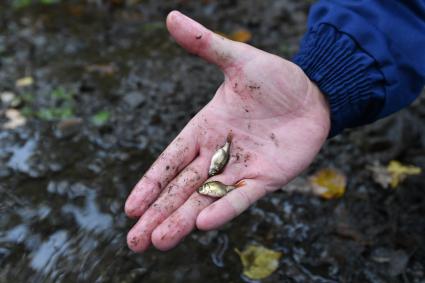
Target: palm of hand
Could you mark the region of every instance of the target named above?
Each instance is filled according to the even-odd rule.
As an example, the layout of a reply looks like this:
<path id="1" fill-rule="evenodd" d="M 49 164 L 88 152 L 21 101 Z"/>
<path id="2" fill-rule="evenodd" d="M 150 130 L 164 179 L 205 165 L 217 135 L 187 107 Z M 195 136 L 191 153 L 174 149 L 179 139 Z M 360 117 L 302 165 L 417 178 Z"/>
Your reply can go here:
<path id="1" fill-rule="evenodd" d="M 152 166 L 135 188 L 126 203 L 126 213 L 130 216 L 140 217 L 139 221 L 128 234 L 129 247 L 136 251 L 144 251 L 152 242 L 157 248 L 165 250 L 174 246 L 196 227 L 203 229 L 214 229 L 235 217 L 264 195 L 281 187 L 293 178 L 309 165 L 326 138 L 329 128 L 329 112 L 322 95 L 297 66 L 287 61 L 244 44 L 232 42 L 219 38 L 198 24 L 176 12 L 169 15 L 167 24 L 171 33 L 182 46 L 191 51 L 220 66 L 225 74 L 225 80 L 214 97 L 189 123 Z M 195 190 L 208 178 L 207 173 L 211 157 L 217 148 L 222 146 L 230 131 L 233 136 L 229 162 L 220 174 L 211 178 L 227 184 L 233 184 L 241 180 L 245 180 L 245 185 L 218 200 L 198 194 Z M 194 38 L 198 40 L 201 34 L 206 39 L 198 42 Z M 213 50 L 205 51 L 205 45 Z"/>

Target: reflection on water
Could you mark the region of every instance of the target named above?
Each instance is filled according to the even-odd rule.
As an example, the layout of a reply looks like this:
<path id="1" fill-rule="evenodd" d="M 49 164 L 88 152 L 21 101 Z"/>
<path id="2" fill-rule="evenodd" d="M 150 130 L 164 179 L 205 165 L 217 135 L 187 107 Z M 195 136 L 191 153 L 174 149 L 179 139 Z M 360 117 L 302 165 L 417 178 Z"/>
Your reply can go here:
<path id="1" fill-rule="evenodd" d="M 96 199 L 96 192 L 80 183 L 68 186 L 62 182 L 58 184 L 49 183 L 47 190 L 51 193 L 55 193 L 71 199 L 75 198 L 79 196 L 84 196 L 83 207 L 69 203 L 64 205 L 61 210 L 64 215 L 68 213 L 72 215 L 80 228 L 89 231 L 93 231 L 100 233 L 112 227 L 112 218 L 111 216 L 100 211 L 97 203 L 101 202 Z M 65 191 L 67 195 L 64 195 Z"/>
<path id="2" fill-rule="evenodd" d="M 16 147 L 12 149 L 12 156 L 9 160 L 8 165 L 10 168 L 23 173 L 31 173 L 30 159 L 36 148 L 37 144 L 37 143 L 36 139 L 30 139 L 21 147 Z"/>
<path id="3" fill-rule="evenodd" d="M 54 270 L 56 267 L 58 257 L 64 254 L 67 249 L 67 245 L 68 235 L 66 231 L 60 230 L 51 235 L 46 241 L 41 244 L 37 250 L 32 253 L 32 258 L 30 263 L 31 267 L 38 271 L 45 273 L 51 273 L 52 276 L 56 277 Z"/>

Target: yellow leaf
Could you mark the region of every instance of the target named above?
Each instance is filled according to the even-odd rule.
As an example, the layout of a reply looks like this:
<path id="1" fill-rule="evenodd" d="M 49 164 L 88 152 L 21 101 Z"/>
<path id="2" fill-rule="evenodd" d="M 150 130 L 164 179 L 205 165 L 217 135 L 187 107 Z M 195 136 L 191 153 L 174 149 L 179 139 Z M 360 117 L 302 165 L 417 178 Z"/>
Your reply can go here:
<path id="1" fill-rule="evenodd" d="M 18 87 L 24 87 L 32 85 L 34 82 L 33 78 L 29 76 L 28 77 L 24 77 L 19 79 L 15 82 L 15 85 Z"/>
<path id="2" fill-rule="evenodd" d="M 397 161 L 393 160 L 388 164 L 387 169 L 387 170 L 391 175 L 391 180 L 390 185 L 392 188 L 396 188 L 400 182 L 401 182 L 409 175 L 417 175 L 422 173 L 421 168 L 413 166 L 405 165 Z"/>
<path id="3" fill-rule="evenodd" d="M 230 39 L 241 42 L 245 43 L 249 41 L 252 37 L 252 33 L 245 29 L 240 29 L 235 31 L 230 35 Z"/>
<path id="4" fill-rule="evenodd" d="M 252 36 L 251 32 L 245 29 L 239 29 L 229 34 L 227 34 L 220 32 L 217 31 L 216 33 L 227 38 L 232 40 L 241 42 L 245 43 L 251 40 Z"/>
<path id="5" fill-rule="evenodd" d="M 331 199 L 338 198 L 344 195 L 346 186 L 346 176 L 337 170 L 328 168 L 325 168 L 320 170 L 310 177 L 310 182 L 312 186 L 314 193 L 325 199 Z"/>
<path id="6" fill-rule="evenodd" d="M 253 280 L 257 280 L 265 278 L 269 276 L 278 268 L 279 264 L 279 260 L 283 253 L 271 250 L 259 245 L 249 245 L 243 251 L 235 250 L 240 257 L 241 261 L 243 265 L 243 275 Z"/>

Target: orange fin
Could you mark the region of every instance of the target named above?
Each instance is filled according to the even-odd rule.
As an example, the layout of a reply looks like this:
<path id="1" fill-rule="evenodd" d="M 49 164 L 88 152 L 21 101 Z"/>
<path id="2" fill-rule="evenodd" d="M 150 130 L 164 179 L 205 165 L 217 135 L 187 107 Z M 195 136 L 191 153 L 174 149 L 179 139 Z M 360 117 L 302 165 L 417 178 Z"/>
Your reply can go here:
<path id="1" fill-rule="evenodd" d="M 244 180 L 240 180 L 240 182 L 239 180 L 236 184 L 232 185 L 236 188 L 238 188 L 246 185 L 246 182 Z"/>

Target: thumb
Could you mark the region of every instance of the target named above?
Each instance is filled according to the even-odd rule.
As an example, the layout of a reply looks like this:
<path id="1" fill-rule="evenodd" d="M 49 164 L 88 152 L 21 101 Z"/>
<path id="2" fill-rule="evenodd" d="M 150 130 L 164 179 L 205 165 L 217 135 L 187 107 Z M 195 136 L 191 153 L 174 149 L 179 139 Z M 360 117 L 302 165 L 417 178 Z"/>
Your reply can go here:
<path id="1" fill-rule="evenodd" d="M 242 57 L 247 56 L 244 51 L 250 46 L 227 39 L 209 30 L 197 22 L 177 11 L 173 11 L 168 14 L 166 21 L 168 30 L 177 43 L 187 50 L 187 51 L 203 58 L 207 61 L 217 65 L 226 73 L 227 70 L 232 67 L 236 67 L 245 59 Z"/>

